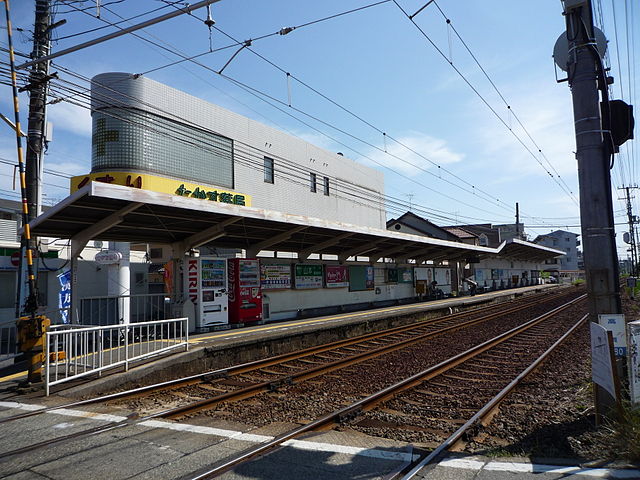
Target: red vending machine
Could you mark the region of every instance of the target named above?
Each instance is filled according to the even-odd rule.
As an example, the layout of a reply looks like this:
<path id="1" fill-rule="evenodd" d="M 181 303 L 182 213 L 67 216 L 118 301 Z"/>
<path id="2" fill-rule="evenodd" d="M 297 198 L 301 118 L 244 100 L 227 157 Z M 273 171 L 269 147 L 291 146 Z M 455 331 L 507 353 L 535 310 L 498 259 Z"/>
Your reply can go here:
<path id="1" fill-rule="evenodd" d="M 246 323 L 262 320 L 262 297 L 260 279 L 260 271 L 259 260 L 255 259 L 249 259 L 233 258 L 228 260 L 228 295 L 229 323 Z"/>

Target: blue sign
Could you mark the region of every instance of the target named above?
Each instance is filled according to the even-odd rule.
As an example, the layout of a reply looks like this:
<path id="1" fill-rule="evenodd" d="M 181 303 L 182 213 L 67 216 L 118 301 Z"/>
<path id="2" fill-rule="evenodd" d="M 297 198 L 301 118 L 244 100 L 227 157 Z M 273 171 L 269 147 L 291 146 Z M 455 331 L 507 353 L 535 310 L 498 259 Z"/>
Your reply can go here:
<path id="1" fill-rule="evenodd" d="M 70 269 L 58 275 L 57 277 L 60 283 L 59 302 L 59 306 L 62 323 L 70 323 L 70 319 L 69 314 L 71 306 L 71 271 Z"/>

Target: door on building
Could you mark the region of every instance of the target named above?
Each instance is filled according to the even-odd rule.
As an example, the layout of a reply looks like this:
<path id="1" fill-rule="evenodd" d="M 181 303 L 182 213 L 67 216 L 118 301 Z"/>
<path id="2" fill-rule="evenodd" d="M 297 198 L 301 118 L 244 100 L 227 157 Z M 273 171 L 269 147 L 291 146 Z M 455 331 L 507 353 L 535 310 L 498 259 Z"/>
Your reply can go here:
<path id="1" fill-rule="evenodd" d="M 228 323 L 227 265 L 226 259 L 222 258 L 204 257 L 200 257 L 200 283 L 199 288 L 200 292 L 200 308 L 199 323 L 198 327 L 201 328 Z"/>

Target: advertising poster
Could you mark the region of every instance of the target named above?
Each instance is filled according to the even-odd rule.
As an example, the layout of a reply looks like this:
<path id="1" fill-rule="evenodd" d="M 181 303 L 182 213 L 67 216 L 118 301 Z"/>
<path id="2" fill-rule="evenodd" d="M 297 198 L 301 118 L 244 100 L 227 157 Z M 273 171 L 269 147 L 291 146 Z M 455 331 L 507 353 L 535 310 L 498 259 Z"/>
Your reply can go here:
<path id="1" fill-rule="evenodd" d="M 270 264 L 261 264 L 261 285 L 263 290 L 290 289 L 291 287 L 291 265 L 287 264 L 286 265 L 278 264 L 268 265 Z"/>
<path id="2" fill-rule="evenodd" d="M 62 323 L 66 324 L 70 322 L 69 312 L 71 307 L 71 270 L 69 269 L 62 273 L 57 276 L 60 284 L 59 299 L 59 306 L 61 318 Z"/>
<path id="3" fill-rule="evenodd" d="M 225 277 L 226 273 L 226 261 L 223 259 L 203 259 L 201 265 L 201 280 L 202 288 L 224 288 L 226 285 L 226 281 Z"/>
<path id="4" fill-rule="evenodd" d="M 259 261 L 251 259 L 241 259 L 238 261 L 239 275 L 239 281 L 240 287 L 251 287 L 255 288 L 260 286 L 260 278 Z"/>
<path id="5" fill-rule="evenodd" d="M 330 265 L 325 265 L 325 280 L 327 288 L 349 287 L 349 281 L 348 270 L 346 266 Z"/>
<path id="6" fill-rule="evenodd" d="M 365 285 L 367 289 L 373 289 L 375 286 L 375 271 L 373 266 L 368 266 L 366 267 L 365 268 L 365 274 L 366 276 L 365 281 Z"/>
<path id="7" fill-rule="evenodd" d="M 398 283 L 398 269 L 396 268 L 390 268 L 386 270 L 387 277 L 386 279 L 387 283 Z"/>
<path id="8" fill-rule="evenodd" d="M 451 284 L 450 277 L 450 270 L 447 268 L 435 268 L 434 280 L 437 281 L 439 287 L 445 286 Z"/>
<path id="9" fill-rule="evenodd" d="M 401 283 L 413 283 L 413 272 L 411 268 L 400 268 L 398 274 L 398 281 Z"/>
<path id="10" fill-rule="evenodd" d="M 323 288 L 323 265 L 313 265 L 295 264 L 295 282 L 294 284 L 296 289 L 304 289 Z"/>

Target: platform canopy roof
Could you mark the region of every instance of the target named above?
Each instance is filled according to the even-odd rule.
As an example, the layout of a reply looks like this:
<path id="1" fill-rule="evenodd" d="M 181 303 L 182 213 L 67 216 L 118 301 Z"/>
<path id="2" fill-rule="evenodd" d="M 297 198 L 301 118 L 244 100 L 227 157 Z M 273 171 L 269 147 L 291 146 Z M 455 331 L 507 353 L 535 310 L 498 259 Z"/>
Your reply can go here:
<path id="1" fill-rule="evenodd" d="M 79 254 L 90 239 L 139 243 L 171 244 L 176 256 L 205 244 L 221 248 L 246 249 L 248 257 L 252 257 L 262 250 L 297 252 L 298 258 L 305 260 L 312 254 L 333 254 L 343 261 L 350 257 L 365 256 L 374 261 L 381 258 L 390 258 L 417 261 L 463 260 L 487 256 L 501 256 L 536 261 L 559 256 L 565 252 L 522 241 L 505 242 L 496 249 L 338 222 L 244 206 L 240 206 L 97 182 L 91 182 L 42 214 L 30 223 L 32 233 L 38 236 L 69 238 L 76 241 L 71 254 Z"/>

